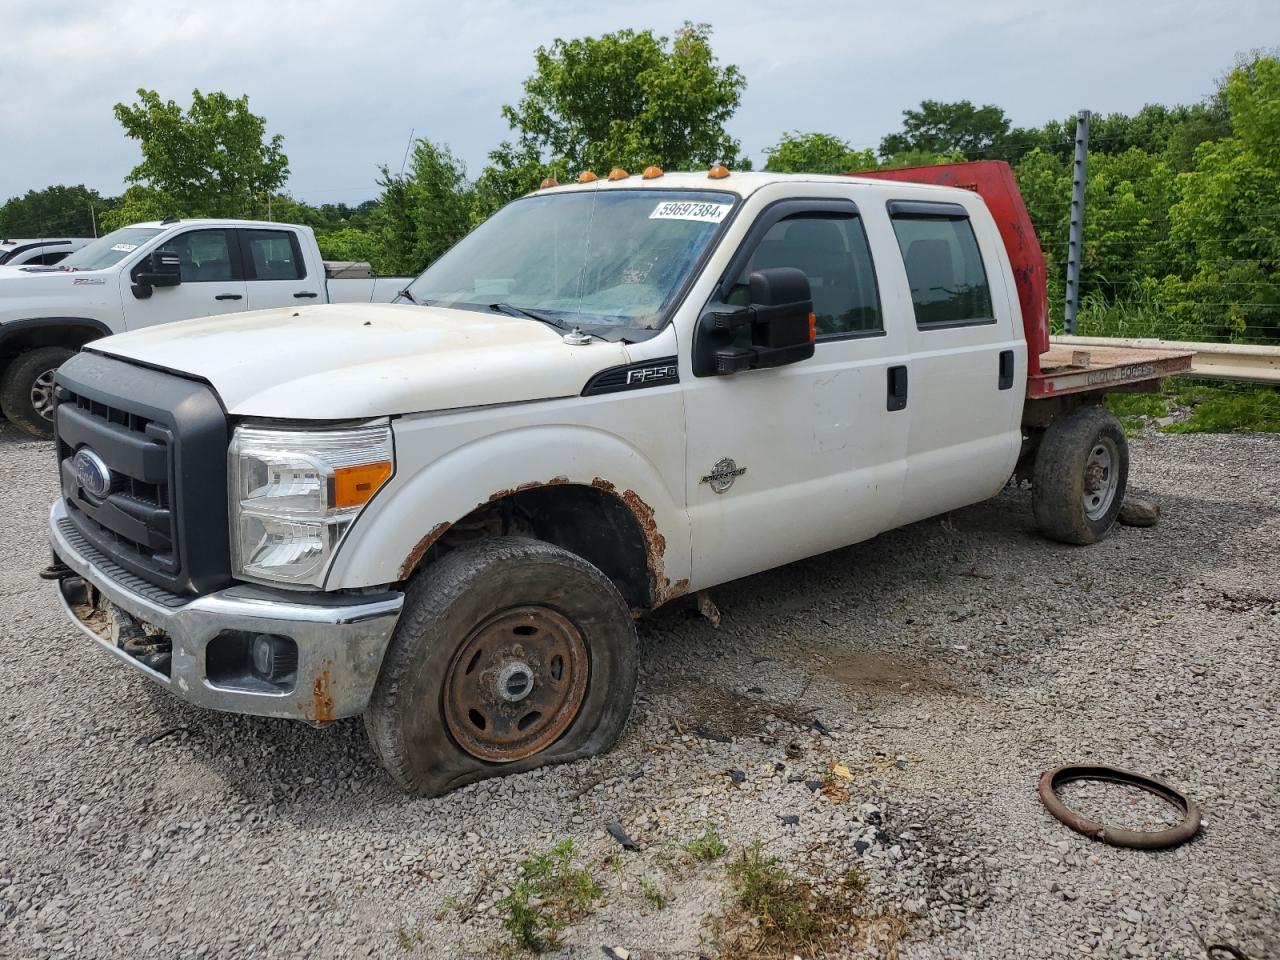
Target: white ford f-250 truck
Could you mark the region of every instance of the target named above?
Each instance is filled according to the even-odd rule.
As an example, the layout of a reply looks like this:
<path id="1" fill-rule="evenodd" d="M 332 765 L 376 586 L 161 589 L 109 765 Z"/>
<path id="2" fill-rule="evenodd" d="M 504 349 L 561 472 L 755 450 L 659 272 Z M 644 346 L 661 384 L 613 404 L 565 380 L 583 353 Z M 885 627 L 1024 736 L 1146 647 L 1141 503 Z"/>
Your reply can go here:
<path id="1" fill-rule="evenodd" d="M 1125 493 L 1128 454 L 1123 429 L 1098 402 L 1104 389 L 1143 389 L 1189 364 L 1189 355 L 1059 356 L 1047 348 L 1043 259 L 1006 165 L 985 164 L 971 190 L 862 178 L 728 173 L 584 176 L 510 203 L 428 268 L 394 305 L 293 306 L 133 332 L 93 343 L 57 371 L 55 418 L 62 489 L 50 515 L 53 578 L 69 618 L 117 659 L 194 705 L 318 723 L 362 715 L 375 753 L 399 785 L 423 793 L 604 751 L 620 736 L 638 679 L 634 617 L 676 598 L 995 496 L 1018 470 L 1034 480 L 1034 513 L 1048 537 L 1084 545 L 1107 534 Z"/>
<path id="2" fill-rule="evenodd" d="M 59 365 L 87 342 L 117 333 L 166 322 L 280 306 L 332 302 L 390 302 L 411 278 L 330 279 L 310 227 L 260 221 L 171 219 L 163 222 L 135 224 L 88 243 L 54 265 L 0 269 L 0 411 L 17 427 L 35 436 L 51 436 L 53 373 Z"/>

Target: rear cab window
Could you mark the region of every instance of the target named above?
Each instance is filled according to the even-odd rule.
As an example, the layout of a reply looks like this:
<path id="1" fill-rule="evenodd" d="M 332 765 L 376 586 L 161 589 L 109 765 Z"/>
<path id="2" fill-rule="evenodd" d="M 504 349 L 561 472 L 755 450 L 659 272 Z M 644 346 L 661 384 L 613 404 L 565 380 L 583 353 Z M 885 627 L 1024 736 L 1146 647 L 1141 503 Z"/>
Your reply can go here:
<path id="1" fill-rule="evenodd" d="M 297 236 L 291 231 L 280 230 L 248 229 L 240 232 L 244 254 L 245 280 L 269 281 L 274 280 L 299 280 L 306 278 L 306 270 Z"/>
<path id="2" fill-rule="evenodd" d="M 921 330 L 941 329 L 995 323 L 990 287 L 977 239 L 965 208 L 961 204 L 911 201 L 890 201 L 888 208 L 908 278 L 917 326 Z"/>

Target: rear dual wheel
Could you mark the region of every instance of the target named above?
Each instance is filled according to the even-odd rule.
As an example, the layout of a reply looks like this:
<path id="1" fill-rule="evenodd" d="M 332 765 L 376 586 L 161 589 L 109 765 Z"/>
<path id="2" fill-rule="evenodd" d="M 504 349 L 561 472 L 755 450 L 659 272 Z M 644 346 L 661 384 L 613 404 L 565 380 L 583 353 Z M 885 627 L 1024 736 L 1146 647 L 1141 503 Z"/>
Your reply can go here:
<path id="1" fill-rule="evenodd" d="M 630 712 L 636 681 L 635 631 L 630 611 L 610 579 L 582 558 L 542 541 L 502 536 L 454 551 L 417 574 L 407 589 L 406 605 L 386 655 L 365 719 L 369 740 L 382 765 L 404 789 L 435 796 L 469 782 L 589 756 L 609 749 L 617 741 Z"/>

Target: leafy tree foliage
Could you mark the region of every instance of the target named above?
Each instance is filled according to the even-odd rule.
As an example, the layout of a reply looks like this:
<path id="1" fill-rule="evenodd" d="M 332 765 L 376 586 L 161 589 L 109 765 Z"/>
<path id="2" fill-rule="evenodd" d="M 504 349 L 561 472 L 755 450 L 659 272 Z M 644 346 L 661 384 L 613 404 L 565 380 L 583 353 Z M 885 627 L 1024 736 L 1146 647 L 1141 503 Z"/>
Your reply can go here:
<path id="1" fill-rule="evenodd" d="M 28 191 L 24 196 L 12 198 L 0 207 L 0 237 L 38 238 L 43 237 L 93 237 L 97 220 L 120 201 L 116 198 L 104 198 L 97 191 L 82 185 L 69 186 L 57 185 L 37 191 Z"/>
<path id="2" fill-rule="evenodd" d="M 885 136 L 880 143 L 880 156 L 887 158 L 910 152 L 939 155 L 960 152 L 970 159 L 1003 158 L 1000 152 L 1010 134 L 1010 122 L 1001 108 L 991 105 L 976 107 L 968 99 L 952 103 L 925 99 L 918 110 L 904 110 L 903 131 Z"/>
<path id="3" fill-rule="evenodd" d="M 517 134 L 515 146 L 500 150 L 494 164 L 501 169 L 518 169 L 536 158 L 544 164 L 559 162 L 571 170 L 607 170 L 616 165 L 635 171 L 652 162 L 673 170 L 705 167 L 719 160 L 737 166 L 740 146 L 723 127 L 739 104 L 746 80 L 736 66 L 720 66 L 711 49 L 709 25 L 686 22 L 673 38 L 657 37 L 650 31 L 623 30 L 596 38 L 559 39 L 535 52 L 536 70 L 524 83 L 524 95 L 516 106 L 504 106 L 503 115 Z M 537 180 L 523 185 L 526 190 L 536 186 Z"/>
<path id="4" fill-rule="evenodd" d="M 417 274 L 470 230 L 473 191 L 467 181 L 465 168 L 446 147 L 421 138 L 414 145 L 411 169 L 407 175 L 393 174 L 384 166 L 380 183 L 383 189 L 380 205 L 372 220 L 373 244 L 371 262 L 383 274 Z"/>
<path id="5" fill-rule="evenodd" d="M 247 94 L 235 99 L 219 91 L 206 95 L 195 89 L 188 111 L 172 100 L 162 101 L 156 92 L 139 88 L 137 104 L 118 103 L 113 110 L 128 136 L 139 141 L 143 158 L 125 179 L 132 185 L 125 193 L 123 206 L 108 216 L 111 227 L 168 214 L 183 216 L 264 216 L 267 197 L 279 190 L 287 179 L 288 167 L 281 134 L 267 138 L 265 119 L 249 111 Z"/>
<path id="6" fill-rule="evenodd" d="M 870 149 L 856 150 L 845 141 L 833 135 L 819 132 L 805 133 L 794 131 L 784 135 L 777 144 L 765 150 L 767 161 L 764 169 L 771 172 L 834 174 L 846 173 L 873 168 L 877 165 L 874 153 Z"/>

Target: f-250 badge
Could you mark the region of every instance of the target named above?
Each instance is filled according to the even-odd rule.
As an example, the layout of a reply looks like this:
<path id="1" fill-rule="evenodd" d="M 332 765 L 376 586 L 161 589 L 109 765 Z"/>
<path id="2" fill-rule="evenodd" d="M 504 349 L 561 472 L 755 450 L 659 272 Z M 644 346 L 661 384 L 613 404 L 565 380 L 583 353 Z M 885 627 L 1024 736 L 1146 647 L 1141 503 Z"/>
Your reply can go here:
<path id="1" fill-rule="evenodd" d="M 711 473 L 701 478 L 701 483 L 709 483 L 713 492 L 720 494 L 728 490 L 733 484 L 737 477 L 746 473 L 746 467 L 738 467 L 732 458 L 722 458 L 713 467 Z"/>

